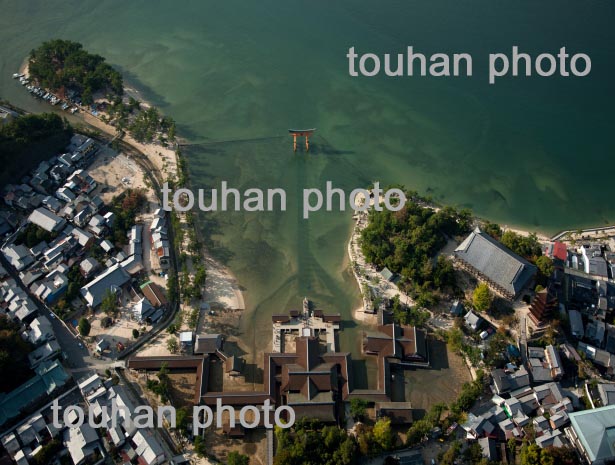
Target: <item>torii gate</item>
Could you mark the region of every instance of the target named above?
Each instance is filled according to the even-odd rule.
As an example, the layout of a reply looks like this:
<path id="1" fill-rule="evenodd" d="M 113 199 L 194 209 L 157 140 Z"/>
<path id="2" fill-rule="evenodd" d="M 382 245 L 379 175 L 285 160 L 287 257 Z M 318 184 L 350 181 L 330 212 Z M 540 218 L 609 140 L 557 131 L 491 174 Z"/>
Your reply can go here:
<path id="1" fill-rule="evenodd" d="M 312 128 L 313 129 L 303 129 L 299 130 L 295 129 L 289 129 L 289 133 L 293 138 L 293 149 L 296 153 L 297 149 L 297 137 L 305 137 L 305 143 L 306 151 L 309 151 L 309 137 L 314 133 L 316 129 Z"/>

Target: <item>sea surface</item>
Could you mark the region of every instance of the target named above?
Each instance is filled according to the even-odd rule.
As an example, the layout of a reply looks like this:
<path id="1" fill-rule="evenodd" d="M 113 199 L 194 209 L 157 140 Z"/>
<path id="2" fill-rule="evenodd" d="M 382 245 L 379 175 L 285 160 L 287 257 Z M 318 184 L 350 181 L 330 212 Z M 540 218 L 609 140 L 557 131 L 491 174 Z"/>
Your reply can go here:
<path id="1" fill-rule="evenodd" d="M 270 315 L 299 307 L 305 294 L 324 310 L 341 313 L 347 320 L 359 301 L 358 289 L 348 269 L 346 246 L 352 225 L 350 212 L 318 213 L 306 221 L 299 210 L 303 188 L 323 187 L 328 180 L 349 191 L 378 180 L 382 184 L 401 183 L 443 203 L 472 208 L 476 214 L 502 223 L 551 233 L 561 229 L 615 222 L 614 139 L 615 4 L 611 0 L 505 1 L 481 0 L 288 1 L 188 0 L 182 2 L 131 0 L 0 0 L 0 97 L 33 111 L 49 108 L 34 101 L 11 77 L 30 50 L 49 38 L 80 40 L 88 50 L 104 55 L 149 100 L 175 119 L 185 140 L 193 187 L 213 188 L 223 179 L 239 189 L 281 187 L 289 192 L 286 212 L 209 214 L 201 216 L 202 228 L 215 254 L 231 268 L 244 288 L 248 309 L 242 323 L 246 344 L 257 357 L 270 341 Z M 349 78 L 346 53 L 353 45 L 359 53 L 401 53 L 410 45 L 425 54 L 467 52 L 474 57 L 474 77 L 442 78 L 410 77 Z M 564 45 L 570 53 L 585 52 L 592 58 L 592 73 L 584 78 L 503 78 L 489 86 L 487 73 L 488 53 L 509 53 L 513 44 L 534 56 L 543 52 L 555 53 Z M 293 154 L 288 127 L 317 127 L 311 152 Z M 350 322 L 340 337 L 342 349 L 360 354 L 360 327 Z"/>

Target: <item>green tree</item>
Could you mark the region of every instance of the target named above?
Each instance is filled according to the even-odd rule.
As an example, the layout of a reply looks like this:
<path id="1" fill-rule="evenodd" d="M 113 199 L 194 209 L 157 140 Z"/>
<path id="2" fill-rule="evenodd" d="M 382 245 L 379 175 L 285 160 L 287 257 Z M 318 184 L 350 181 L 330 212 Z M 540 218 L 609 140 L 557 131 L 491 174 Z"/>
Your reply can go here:
<path id="1" fill-rule="evenodd" d="M 502 231 L 501 227 L 497 223 L 487 222 L 483 225 L 482 229 L 485 233 L 489 234 L 492 237 L 497 240 L 500 240 L 502 236 Z"/>
<path id="2" fill-rule="evenodd" d="M 138 339 L 140 334 L 138 329 L 134 328 L 132 331 L 132 336 L 134 339 Z"/>
<path id="3" fill-rule="evenodd" d="M 194 442 L 194 447 L 195 451 L 199 457 L 203 458 L 206 457 L 207 453 L 207 449 L 206 444 L 204 440 L 201 436 L 196 436 Z"/>
<path id="4" fill-rule="evenodd" d="M 541 465 L 541 449 L 537 444 L 533 443 L 531 444 L 526 444 L 522 447 L 521 452 L 521 465 Z"/>
<path id="5" fill-rule="evenodd" d="M 0 373 L 7 375 L 5 376 L 0 376 L 0 392 L 8 392 L 32 377 L 28 355 L 32 350 L 32 345 L 23 340 L 21 336 L 21 326 L 10 319 L 8 315 L 0 314 Z"/>
<path id="6" fill-rule="evenodd" d="M 501 241 L 503 244 L 515 253 L 529 260 L 533 260 L 541 255 L 542 255 L 542 249 L 537 237 L 534 233 L 527 236 L 523 236 L 512 231 L 507 231 L 502 234 Z"/>
<path id="7" fill-rule="evenodd" d="M 455 464 L 456 459 L 459 457 L 461 449 L 461 445 L 460 441 L 454 441 L 451 445 L 442 456 L 441 463 L 443 465 L 451 465 Z"/>
<path id="8" fill-rule="evenodd" d="M 173 354 L 177 353 L 179 348 L 177 340 L 175 337 L 170 337 L 168 341 L 167 342 L 167 349 Z"/>
<path id="9" fill-rule="evenodd" d="M 227 457 L 227 461 L 228 465 L 248 465 L 250 461 L 248 456 L 240 453 L 236 451 L 230 451 Z"/>
<path id="10" fill-rule="evenodd" d="M 85 317 L 81 317 L 78 323 L 78 328 L 80 335 L 84 336 L 88 336 L 90 332 L 91 328 L 91 324 L 90 323 Z"/>
<path id="11" fill-rule="evenodd" d="M 373 428 L 373 437 L 375 442 L 382 450 L 386 451 L 392 449 L 395 441 L 395 437 L 391 427 L 391 420 L 387 417 L 383 417 L 378 420 L 375 424 Z"/>
<path id="12" fill-rule="evenodd" d="M 369 404 L 366 400 L 359 398 L 352 398 L 350 402 L 350 413 L 352 417 L 355 421 L 363 421 L 366 416 L 366 411 Z"/>
<path id="13" fill-rule="evenodd" d="M 176 427 L 180 434 L 187 438 L 189 432 L 190 416 L 190 412 L 188 407 L 184 406 L 178 409 L 177 408 L 176 419 Z"/>
<path id="14" fill-rule="evenodd" d="M 488 286 L 486 283 L 480 282 L 473 292 L 472 301 L 475 309 L 480 312 L 484 312 L 488 311 L 491 306 L 492 300 L 492 296 Z"/>
<path id="15" fill-rule="evenodd" d="M 62 443 L 59 439 L 55 438 L 40 449 L 33 458 L 33 460 L 29 463 L 33 463 L 36 465 L 47 465 L 53 462 L 54 457 L 63 449 Z"/>
<path id="16" fill-rule="evenodd" d="M 516 454 L 516 452 L 517 442 L 515 438 L 511 437 L 507 442 L 507 447 L 511 456 L 514 458 Z"/>
<path id="17" fill-rule="evenodd" d="M 115 316 L 118 311 L 117 297 L 112 290 L 108 289 L 105 293 L 100 306 L 101 310 L 106 314 Z"/>

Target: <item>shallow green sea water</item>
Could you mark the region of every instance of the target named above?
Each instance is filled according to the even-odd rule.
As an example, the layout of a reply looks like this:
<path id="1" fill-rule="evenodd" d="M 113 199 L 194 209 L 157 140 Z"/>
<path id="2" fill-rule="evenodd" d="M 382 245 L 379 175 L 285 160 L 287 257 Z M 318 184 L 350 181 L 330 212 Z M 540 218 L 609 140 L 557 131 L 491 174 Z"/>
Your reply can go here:
<path id="1" fill-rule="evenodd" d="M 323 187 L 327 179 L 348 190 L 379 180 L 382 184 L 402 183 L 446 203 L 471 207 L 477 214 L 500 222 L 551 232 L 570 226 L 601 225 L 615 220 L 613 170 L 613 75 L 615 6 L 611 1 L 545 1 L 495 2 L 491 0 L 382 1 L 213 1 L 209 0 L 169 1 L 14 1 L 0 0 L 0 96 L 31 110 L 49 109 L 33 101 L 11 77 L 29 50 L 45 39 L 60 37 L 78 40 L 91 50 L 107 57 L 147 98 L 176 119 L 182 136 L 195 146 L 187 147 L 193 186 L 208 188 L 224 179 L 236 187 L 287 188 L 289 209 L 282 213 L 220 213 L 202 217 L 203 228 L 219 257 L 235 272 L 244 288 L 249 310 L 243 322 L 245 337 L 259 350 L 269 341 L 269 316 L 299 305 L 306 294 L 320 306 L 348 317 L 360 298 L 345 261 L 345 245 L 351 229 L 350 213 L 322 213 L 303 221 L 297 205 L 303 187 Z M 408 44 L 423 52 L 469 52 L 475 57 L 473 78 L 350 78 L 347 73 L 346 50 L 354 45 L 359 52 L 402 53 Z M 555 53 L 561 46 L 592 56 L 592 73 L 584 79 L 505 78 L 489 86 L 486 67 L 488 52 L 509 52 L 513 44 L 534 55 L 544 51 Z M 292 154 L 288 127 L 318 127 L 311 154 Z M 358 326 L 342 333 L 342 348 L 359 354 Z"/>

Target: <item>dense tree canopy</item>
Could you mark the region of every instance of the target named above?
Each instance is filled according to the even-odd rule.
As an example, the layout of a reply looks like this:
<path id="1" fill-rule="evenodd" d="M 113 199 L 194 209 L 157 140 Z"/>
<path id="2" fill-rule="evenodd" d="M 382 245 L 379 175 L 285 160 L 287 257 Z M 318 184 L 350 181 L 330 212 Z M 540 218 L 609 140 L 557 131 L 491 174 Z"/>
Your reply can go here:
<path id="1" fill-rule="evenodd" d="M 72 129 L 66 120 L 53 113 L 42 113 L 44 114 L 20 116 L 4 125 L 0 125 L 0 163 L 2 167 L 0 178 L 1 183 L 12 182 L 19 178 L 41 161 L 47 159 L 58 152 L 63 151 L 70 141 Z"/>
<path id="2" fill-rule="evenodd" d="M 448 237 L 464 234 L 470 229 L 471 214 L 468 210 L 458 211 L 450 206 L 437 210 L 421 206 L 416 202 L 409 200 L 401 211 L 395 212 L 384 209 L 380 211 L 371 210 L 369 214 L 369 224 L 361 233 L 361 249 L 367 260 L 380 268 L 387 267 L 392 271 L 398 273 L 406 280 L 427 288 L 441 289 L 454 283 L 453 266 L 443 257 L 435 260 L 436 254 L 446 243 Z"/>
<path id="3" fill-rule="evenodd" d="M 84 103 L 90 103 L 92 95 L 99 91 L 109 91 L 119 95 L 123 95 L 123 83 L 121 74 L 105 62 L 102 56 L 88 53 L 80 43 L 64 40 L 53 40 L 42 43 L 38 48 L 30 51 L 29 68 L 30 75 L 38 81 L 43 87 L 55 90 L 63 89 L 71 89 L 81 94 Z"/>
<path id="4" fill-rule="evenodd" d="M 232 451 L 228 453 L 227 461 L 228 465 L 249 465 L 250 460 L 248 456 L 240 453 L 236 451 Z"/>
<path id="5" fill-rule="evenodd" d="M 517 254 L 531 261 L 535 261 L 537 257 L 542 256 L 542 249 L 535 233 L 533 233 L 528 236 L 523 236 L 510 230 L 502 233 L 501 241 L 504 245 Z"/>
<path id="6" fill-rule="evenodd" d="M 19 334 L 20 326 L 12 321 L 5 315 L 0 315 L 0 373 L 7 374 L 11 376 L 0 376 L 0 392 L 8 392 L 15 388 L 31 377 L 33 374 L 29 368 L 29 362 L 27 356 L 32 349 L 31 345 L 24 341 Z"/>
<path id="7" fill-rule="evenodd" d="M 118 244 L 125 244 L 127 241 L 127 234 L 130 229 L 135 223 L 136 215 L 146 203 L 146 197 L 143 191 L 139 189 L 128 189 L 112 199 L 111 211 L 115 214 L 115 220 L 113 226 L 113 236 L 109 238 Z"/>
<path id="8" fill-rule="evenodd" d="M 348 465 L 356 463 L 358 450 L 356 440 L 347 434 L 346 431 L 336 426 L 324 426 L 317 421 L 305 420 L 300 420 L 289 430 L 276 428 L 276 436 L 278 444 L 274 461 L 274 465 Z"/>

